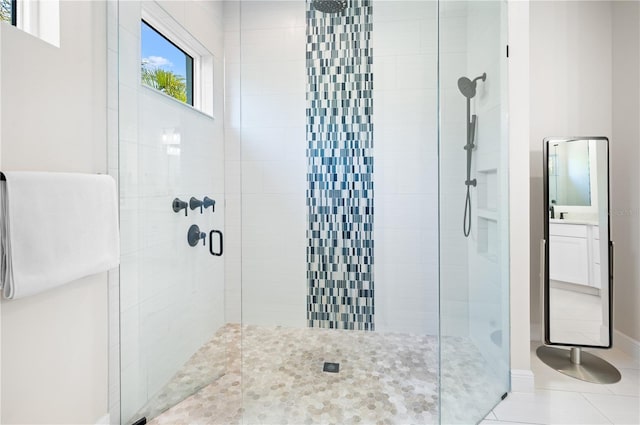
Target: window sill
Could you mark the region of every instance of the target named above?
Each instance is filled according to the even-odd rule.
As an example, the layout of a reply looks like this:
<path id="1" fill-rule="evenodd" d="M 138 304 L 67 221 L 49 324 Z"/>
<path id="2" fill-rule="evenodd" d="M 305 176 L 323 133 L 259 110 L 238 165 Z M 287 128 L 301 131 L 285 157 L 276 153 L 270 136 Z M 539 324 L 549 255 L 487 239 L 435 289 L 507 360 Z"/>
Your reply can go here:
<path id="1" fill-rule="evenodd" d="M 140 87 L 141 87 L 149 92 L 153 93 L 160 96 L 165 99 L 167 99 L 176 104 L 187 108 L 211 120 L 215 121 L 215 116 L 208 114 L 193 106 L 179 100 L 158 90 L 141 83 L 140 82 Z"/>

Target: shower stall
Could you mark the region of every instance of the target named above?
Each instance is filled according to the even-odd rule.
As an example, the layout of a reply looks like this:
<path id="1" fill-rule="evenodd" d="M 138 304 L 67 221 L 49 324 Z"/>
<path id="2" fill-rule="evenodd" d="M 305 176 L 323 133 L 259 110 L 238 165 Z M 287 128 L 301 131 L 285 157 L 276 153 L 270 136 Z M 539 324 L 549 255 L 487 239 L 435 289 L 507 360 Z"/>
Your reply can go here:
<path id="1" fill-rule="evenodd" d="M 509 392 L 508 253 L 506 74 L 506 1 L 339 0 L 183 1 L 119 1 L 110 16 L 110 57 L 117 114 L 117 141 L 109 146 L 119 180 L 122 251 L 118 298 L 110 300 L 118 332 L 112 356 L 111 418 L 117 423 L 231 423 L 264 424 L 477 423 Z M 151 73 L 175 73 L 186 57 L 186 73 L 178 76 L 188 94 L 179 99 Z M 144 35 L 150 28 L 176 49 L 177 57 L 154 53 Z"/>

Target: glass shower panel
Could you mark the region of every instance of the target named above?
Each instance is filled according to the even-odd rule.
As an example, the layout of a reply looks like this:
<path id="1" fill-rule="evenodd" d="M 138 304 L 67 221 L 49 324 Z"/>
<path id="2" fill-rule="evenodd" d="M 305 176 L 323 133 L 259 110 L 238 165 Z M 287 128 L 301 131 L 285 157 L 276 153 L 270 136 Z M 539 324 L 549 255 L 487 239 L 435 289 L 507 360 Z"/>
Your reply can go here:
<path id="1" fill-rule="evenodd" d="M 164 34 L 187 34 L 195 29 L 154 2 L 119 1 L 118 53 L 119 131 L 118 147 L 121 235 L 120 295 L 121 423 L 132 423 L 144 417 L 150 420 L 223 375 L 226 367 L 224 300 L 224 258 L 210 255 L 208 245 L 211 230 L 222 230 L 224 223 L 224 154 L 222 122 L 141 83 L 141 67 L 154 72 L 154 63 L 171 64 L 160 56 L 146 57 L 140 46 L 142 17 L 162 23 L 155 29 L 170 27 L 173 31 Z M 214 55 L 222 49 L 213 38 L 203 38 L 199 41 L 213 53 L 214 68 L 222 69 L 222 61 Z M 197 225 L 207 238 L 190 247 L 187 236 L 192 225 Z M 223 115 L 222 83 L 214 90 L 213 111 Z M 191 200 L 202 201 L 205 196 L 218 201 L 215 207 L 201 210 Z M 196 7 L 186 2 L 184 8 Z M 187 203 L 175 202 L 176 198 Z"/>
<path id="2" fill-rule="evenodd" d="M 239 135 L 240 149 L 231 160 L 238 162 L 237 184 L 228 184 L 238 189 L 241 248 L 237 252 L 242 299 L 237 314 L 241 316 L 243 421 L 247 423 L 438 423 L 438 205 L 437 106 L 438 2 L 348 0 L 332 2 L 290 1 L 238 1 L 240 43 L 231 57 L 239 62 L 228 65 L 226 78 L 236 81 L 227 95 L 230 116 L 240 115 L 240 122 L 233 123 L 233 134 Z"/>
<path id="3" fill-rule="evenodd" d="M 118 60 L 119 122 L 119 168 L 122 257 L 120 273 L 122 423 L 165 413 L 164 420 L 185 421 L 184 412 L 205 422 L 212 417 L 223 423 L 478 423 L 508 389 L 508 266 L 505 24 L 506 4 L 499 1 L 265 0 L 210 2 L 119 2 Z M 195 35 L 213 59 L 213 111 L 215 119 L 141 84 L 142 53 L 140 49 L 141 17 L 160 13 L 157 23 L 171 26 L 173 34 Z M 209 230 L 224 230 L 224 257 L 214 257 L 199 243 L 192 247 L 187 242 L 188 229 L 195 224 L 209 237 Z M 214 210 L 173 209 L 175 197 L 187 202 L 206 196 L 218 201 Z M 202 70 L 196 54 L 194 77 Z"/>
<path id="4" fill-rule="evenodd" d="M 442 1 L 440 5 L 440 321 L 441 330 L 440 353 L 441 397 L 441 423 L 477 423 L 495 406 L 509 389 L 508 269 L 508 183 L 506 122 L 506 1 Z"/>

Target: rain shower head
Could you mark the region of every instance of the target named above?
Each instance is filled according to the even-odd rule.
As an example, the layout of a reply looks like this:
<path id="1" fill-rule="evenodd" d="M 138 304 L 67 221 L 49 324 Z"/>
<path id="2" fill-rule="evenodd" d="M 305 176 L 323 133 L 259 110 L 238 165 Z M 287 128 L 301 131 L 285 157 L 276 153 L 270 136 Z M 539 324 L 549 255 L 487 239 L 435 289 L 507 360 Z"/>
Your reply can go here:
<path id="1" fill-rule="evenodd" d="M 347 0 L 311 0 L 311 5 L 314 9 L 324 13 L 332 13 L 330 14 L 338 13 L 344 10 L 347 6 Z"/>
<path id="2" fill-rule="evenodd" d="M 462 77 L 458 79 L 458 87 L 461 92 L 466 98 L 470 99 L 476 96 L 476 84 L 477 80 L 486 81 L 486 72 L 481 75 L 482 76 L 476 77 L 473 81 L 466 77 Z"/>

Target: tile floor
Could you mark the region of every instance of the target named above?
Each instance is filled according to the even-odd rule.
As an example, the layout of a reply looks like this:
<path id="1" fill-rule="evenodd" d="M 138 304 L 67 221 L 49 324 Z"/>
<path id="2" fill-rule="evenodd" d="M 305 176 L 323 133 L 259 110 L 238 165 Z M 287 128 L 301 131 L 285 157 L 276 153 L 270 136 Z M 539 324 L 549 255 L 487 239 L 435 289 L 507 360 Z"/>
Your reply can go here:
<path id="1" fill-rule="evenodd" d="M 156 417 L 150 424 L 220 424 L 259 423 L 263 424 L 348 423 L 428 424 L 437 422 L 436 353 L 433 338 L 393 334 L 357 333 L 315 330 L 272 328 L 228 325 L 208 344 L 201 349 L 152 404 L 147 406 L 146 417 Z M 548 367 L 537 358 L 535 350 L 539 344 L 531 343 L 532 369 L 535 375 L 535 393 L 513 392 L 487 415 L 480 425 L 533 424 L 640 424 L 640 363 L 616 349 L 595 351 L 622 371 L 622 381 L 611 385 L 592 384 L 568 377 Z M 451 374 L 443 374 L 443 384 L 450 388 L 459 387 L 480 400 L 496 390 L 486 375 L 487 365 L 470 359 L 478 359 L 477 353 L 464 354 L 471 344 L 451 340 L 443 356 L 460 360 L 466 367 L 450 367 Z M 461 418 L 477 417 L 477 403 L 459 404 L 455 392 L 445 392 L 443 404 L 450 404 L 448 423 L 470 423 Z M 341 361 L 341 373 L 336 375 L 319 372 L 323 360 Z M 468 371 L 468 364 L 477 364 L 476 379 L 458 375 L 455 370 Z M 174 397 L 187 398 L 179 403 Z M 226 372 L 219 376 L 220 367 Z"/>
<path id="2" fill-rule="evenodd" d="M 397 333 L 357 332 L 320 329 L 298 329 L 227 325 L 187 363 L 167 386 L 142 409 L 137 417 L 153 418 L 151 425 L 190 424 L 397 424 L 433 424 L 438 422 L 438 342 L 436 337 Z M 448 366 L 442 377 L 443 392 L 442 405 L 448 410 L 447 420 L 457 423 L 467 423 L 483 414 L 488 408 L 487 394 L 500 394 L 501 382 L 470 341 L 462 338 L 447 337 L 442 354 Z M 340 372 L 336 374 L 322 372 L 322 366 L 325 361 L 340 363 Z M 220 376 L 220 366 L 226 363 L 224 374 Z"/>
<path id="3" fill-rule="evenodd" d="M 603 324 L 603 317 L 602 298 L 598 295 L 587 294 L 572 290 L 560 288 L 572 288 L 579 285 L 569 286 L 565 284 L 565 286 L 550 289 L 550 313 L 551 341 L 572 341 L 576 343 L 587 345 L 607 345 L 608 341 L 601 340 L 601 328 Z"/>
<path id="4" fill-rule="evenodd" d="M 591 351 L 618 367 L 622 375 L 622 380 L 616 384 L 606 385 L 593 384 L 568 377 L 548 367 L 537 358 L 535 350 L 539 344 L 532 344 L 532 369 L 535 375 L 535 393 L 513 392 L 491 412 L 481 424 L 485 425 L 526 424 L 625 424 L 640 425 L 640 362 L 634 360 L 617 349 Z"/>

